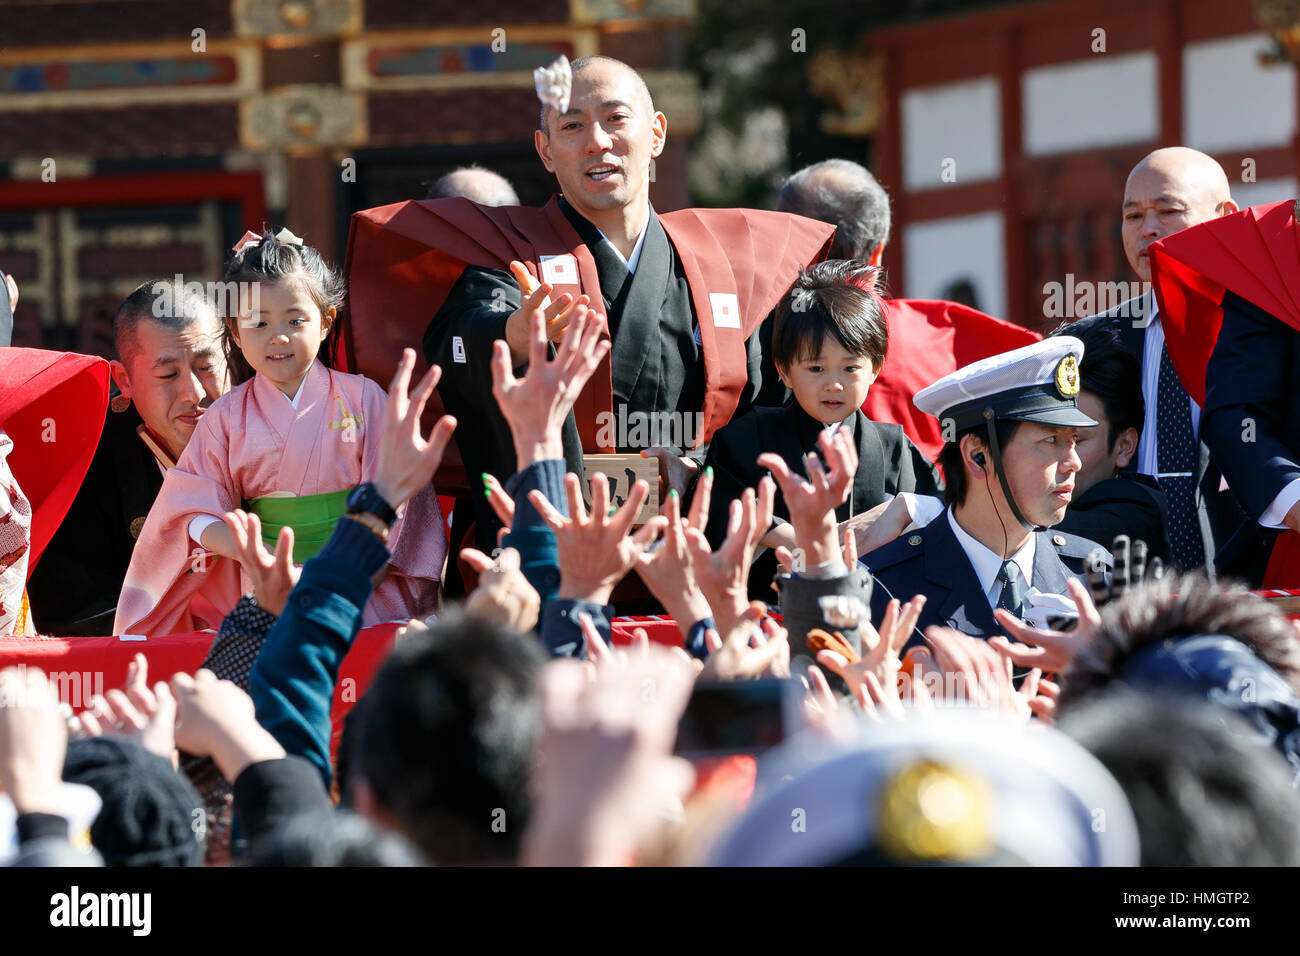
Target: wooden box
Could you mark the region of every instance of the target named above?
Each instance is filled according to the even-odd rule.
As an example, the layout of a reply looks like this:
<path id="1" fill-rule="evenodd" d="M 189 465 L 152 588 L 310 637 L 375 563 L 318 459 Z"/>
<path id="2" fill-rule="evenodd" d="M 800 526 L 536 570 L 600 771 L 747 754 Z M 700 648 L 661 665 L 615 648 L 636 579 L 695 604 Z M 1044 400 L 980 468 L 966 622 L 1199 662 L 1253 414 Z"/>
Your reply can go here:
<path id="1" fill-rule="evenodd" d="M 611 506 L 621 507 L 625 502 L 635 481 L 639 479 L 646 481 L 650 492 L 634 524 L 641 525 L 659 513 L 659 470 L 658 459 L 651 457 L 643 457 L 638 454 L 586 454 L 584 458 L 585 479 L 583 483 L 584 502 L 589 510 L 591 506 L 589 478 L 597 472 L 604 474 L 609 484 Z"/>

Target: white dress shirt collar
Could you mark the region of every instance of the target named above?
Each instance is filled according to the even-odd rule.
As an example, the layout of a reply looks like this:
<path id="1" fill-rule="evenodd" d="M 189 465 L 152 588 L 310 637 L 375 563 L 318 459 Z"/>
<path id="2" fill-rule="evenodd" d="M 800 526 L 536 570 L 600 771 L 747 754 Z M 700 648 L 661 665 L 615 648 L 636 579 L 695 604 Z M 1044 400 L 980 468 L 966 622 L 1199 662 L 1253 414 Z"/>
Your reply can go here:
<path id="1" fill-rule="evenodd" d="M 630 257 L 625 258 L 619 249 L 601 232 L 602 236 L 605 240 L 615 252 L 628 269 L 629 274 L 634 274 L 638 265 L 643 245 L 648 229 L 648 218 L 646 225 L 643 229 L 633 249 Z"/>
<path id="2" fill-rule="evenodd" d="M 960 545 L 968 558 L 991 607 L 996 607 L 1001 589 L 997 577 L 1004 560 L 972 536 L 959 523 L 950 507 L 947 512 L 947 517 Z M 1037 535 L 1030 533 L 1026 544 L 1011 557 L 1021 572 L 1024 591 L 1032 586 L 1032 577 Z"/>

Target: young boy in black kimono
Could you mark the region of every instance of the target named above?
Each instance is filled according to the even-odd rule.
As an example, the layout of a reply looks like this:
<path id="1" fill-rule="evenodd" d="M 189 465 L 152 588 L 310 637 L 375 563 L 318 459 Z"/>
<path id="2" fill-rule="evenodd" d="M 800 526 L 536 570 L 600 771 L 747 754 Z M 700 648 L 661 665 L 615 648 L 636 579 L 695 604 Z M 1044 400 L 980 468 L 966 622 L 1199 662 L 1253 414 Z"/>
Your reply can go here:
<path id="1" fill-rule="evenodd" d="M 781 408 L 757 407 L 715 433 L 705 463 L 714 472 L 707 536 L 715 548 L 725 537 L 730 502 L 758 483 L 766 472 L 756 461 L 763 452 L 780 454 L 795 474 L 807 479 L 804 456 L 818 450 L 817 437 L 823 429 L 847 429 L 854 438 L 860 459 L 850 495 L 836 511 L 841 523 L 903 491 L 938 495 L 939 481 L 934 467 L 908 439 L 899 425 L 872 422 L 860 409 L 885 360 L 888 334 L 881 301 L 874 288 L 878 270 L 858 260 L 834 260 L 817 264 L 801 272 L 775 313 L 772 341 L 773 359 L 781 380 L 792 394 Z M 778 490 L 774 524 L 760 543 L 769 548 L 796 547 L 787 509 Z M 768 599 L 775 560 L 770 550 L 756 561 L 750 577 L 751 596 Z"/>

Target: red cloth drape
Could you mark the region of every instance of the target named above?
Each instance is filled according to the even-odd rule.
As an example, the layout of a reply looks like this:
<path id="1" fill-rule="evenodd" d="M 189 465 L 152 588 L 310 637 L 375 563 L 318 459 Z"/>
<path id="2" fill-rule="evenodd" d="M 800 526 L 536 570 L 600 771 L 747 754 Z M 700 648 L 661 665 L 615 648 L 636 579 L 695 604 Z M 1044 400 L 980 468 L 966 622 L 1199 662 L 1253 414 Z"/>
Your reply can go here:
<path id="1" fill-rule="evenodd" d="M 74 500 L 93 459 L 104 423 L 108 400 L 109 365 L 103 358 L 73 353 L 9 347 L 0 349 L 0 425 L 15 443 L 9 459 L 10 469 L 32 506 L 31 547 L 28 568 L 29 577 Z"/>

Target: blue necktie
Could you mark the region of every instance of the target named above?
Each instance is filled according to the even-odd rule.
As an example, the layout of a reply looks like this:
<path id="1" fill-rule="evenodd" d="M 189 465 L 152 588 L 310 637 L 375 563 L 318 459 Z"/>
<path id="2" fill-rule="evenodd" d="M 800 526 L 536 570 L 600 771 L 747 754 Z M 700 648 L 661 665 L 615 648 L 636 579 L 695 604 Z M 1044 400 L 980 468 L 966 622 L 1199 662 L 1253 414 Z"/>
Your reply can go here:
<path id="1" fill-rule="evenodd" d="M 1177 377 L 1166 349 L 1162 347 L 1157 393 L 1157 468 L 1160 486 L 1166 494 L 1168 505 L 1168 531 L 1174 564 L 1181 571 L 1203 568 L 1206 560 L 1195 501 L 1198 448 L 1191 421 L 1190 400 Z"/>
<path id="2" fill-rule="evenodd" d="M 1006 610 L 1018 617 L 1023 616 L 1023 580 L 1018 566 L 1013 560 L 1005 560 L 998 573 L 997 579 L 1002 585 L 996 607 Z"/>

